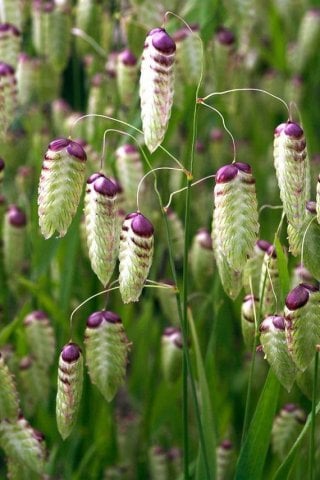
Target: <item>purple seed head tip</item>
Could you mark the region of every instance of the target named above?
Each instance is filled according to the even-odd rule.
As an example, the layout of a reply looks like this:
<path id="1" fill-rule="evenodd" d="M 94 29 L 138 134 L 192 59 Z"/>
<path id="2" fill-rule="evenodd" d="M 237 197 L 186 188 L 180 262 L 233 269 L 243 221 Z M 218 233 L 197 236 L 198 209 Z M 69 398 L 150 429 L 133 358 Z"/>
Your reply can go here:
<path id="1" fill-rule="evenodd" d="M 121 318 L 115 313 L 111 311 L 105 311 L 104 314 L 104 319 L 109 323 L 121 323 Z"/>
<path id="2" fill-rule="evenodd" d="M 295 412 L 293 411 L 297 410 L 297 406 L 296 405 L 292 403 L 287 403 L 289 404 L 285 404 L 282 409 L 283 410 L 290 413 Z"/>
<path id="3" fill-rule="evenodd" d="M 116 195 L 118 191 L 117 187 L 116 186 L 111 180 L 106 177 L 101 176 L 94 181 L 94 190 L 102 195 L 112 197 Z"/>
<path id="4" fill-rule="evenodd" d="M 35 320 L 38 321 L 42 321 L 47 319 L 47 316 L 45 312 L 41 310 L 36 310 L 27 315 L 24 320 L 24 325 L 27 325 L 25 326 L 32 324 Z"/>
<path id="5" fill-rule="evenodd" d="M 69 145 L 67 147 L 67 152 L 74 157 L 75 157 L 81 161 L 86 161 L 87 158 L 86 153 L 82 146 L 78 143 L 74 141 L 70 141 Z"/>
<path id="6" fill-rule="evenodd" d="M 226 165 L 222 167 L 217 171 L 216 176 L 216 183 L 226 183 L 234 179 L 238 173 L 238 171 L 237 167 L 231 164 L 230 165 Z"/>
<path id="7" fill-rule="evenodd" d="M 165 329 L 163 333 L 163 336 L 168 337 L 169 337 L 176 334 L 180 332 L 180 329 L 176 327 L 169 327 L 165 328 Z"/>
<path id="8" fill-rule="evenodd" d="M 277 258 L 277 255 L 275 247 L 272 245 L 270 245 L 266 252 L 268 255 L 269 256 L 273 258 Z"/>
<path id="9" fill-rule="evenodd" d="M 53 151 L 56 152 L 62 150 L 68 146 L 70 142 L 70 140 L 65 138 L 59 138 L 50 142 L 48 148 Z"/>
<path id="10" fill-rule="evenodd" d="M 196 234 L 199 243 L 201 247 L 206 248 L 204 249 L 212 250 L 212 241 L 211 236 L 209 232 L 206 228 L 200 228 L 202 229 L 198 230 L 197 235 Z"/>
<path id="11" fill-rule="evenodd" d="M 238 170 L 251 174 L 250 173 L 252 172 L 251 167 L 249 164 L 241 162 L 237 162 L 233 164 L 238 168 Z"/>
<path id="12" fill-rule="evenodd" d="M 129 66 L 135 66 L 137 62 L 137 60 L 135 56 L 130 49 L 125 49 L 124 51 L 119 54 L 119 61 L 121 61 L 124 65 Z"/>
<path id="13" fill-rule="evenodd" d="M 227 46 L 234 44 L 235 40 L 235 37 L 232 31 L 222 26 L 220 27 L 219 27 L 216 33 L 216 38 L 218 42 L 222 45 L 226 45 Z"/>
<path id="14" fill-rule="evenodd" d="M 314 214 L 316 214 L 316 202 L 314 201 L 309 201 L 307 202 L 306 203 L 306 209 L 307 209 L 309 213 Z"/>
<path id="15" fill-rule="evenodd" d="M 265 240 L 261 239 L 256 242 L 256 244 L 261 251 L 267 252 L 270 247 L 272 246 L 271 243 Z"/>
<path id="16" fill-rule="evenodd" d="M 288 136 L 293 137 L 298 139 L 298 138 L 302 137 L 304 133 L 301 127 L 297 123 L 293 122 L 288 122 L 285 128 L 284 129 L 285 134 Z"/>
<path id="17" fill-rule="evenodd" d="M 176 45 L 174 41 L 167 33 L 164 29 L 160 29 L 159 31 L 155 31 L 152 35 L 152 43 L 155 48 L 161 52 L 165 54 L 172 54 L 174 53 L 176 49 Z"/>
<path id="18" fill-rule="evenodd" d="M 8 211 L 8 220 L 10 224 L 11 225 L 17 227 L 23 227 L 26 225 L 27 221 L 25 213 L 18 207 L 14 205 L 10 205 Z"/>
<path id="19" fill-rule="evenodd" d="M 137 234 L 138 235 L 145 237 L 150 237 L 153 235 L 154 231 L 153 225 L 151 223 L 148 219 L 141 214 L 137 214 L 133 219 L 131 225 L 133 232 Z"/>
<path id="20" fill-rule="evenodd" d="M 0 171 L 4 170 L 5 166 L 5 163 L 3 159 L 1 157 L 0 160 Z"/>
<path id="21" fill-rule="evenodd" d="M 104 175 L 98 172 L 94 172 L 96 173 L 91 174 L 88 178 L 86 183 L 89 184 L 90 184 L 94 182 L 99 178 L 105 178 Z"/>
<path id="22" fill-rule="evenodd" d="M 282 123 L 280 124 L 275 128 L 274 133 L 275 136 L 279 136 L 283 130 L 284 130 L 287 125 L 286 123 Z"/>
<path id="23" fill-rule="evenodd" d="M 104 312 L 102 311 L 98 311 L 93 313 L 88 317 L 87 322 L 87 327 L 92 328 L 96 328 L 100 326 L 104 319 Z"/>
<path id="24" fill-rule="evenodd" d="M 5 76 L 14 75 L 15 71 L 13 67 L 10 65 L 6 63 L 2 62 L 0 62 L 0 76 Z"/>
<path id="25" fill-rule="evenodd" d="M 128 144 L 126 144 L 118 148 L 119 153 L 129 154 L 136 153 L 138 151 L 137 149 L 134 145 Z"/>
<path id="26" fill-rule="evenodd" d="M 284 317 L 275 315 L 275 316 L 272 317 L 272 322 L 275 328 L 279 330 L 285 330 L 285 326 Z"/>
<path id="27" fill-rule="evenodd" d="M 69 343 L 62 348 L 61 355 L 63 360 L 69 363 L 73 362 L 79 359 L 79 358 L 81 354 L 81 350 L 79 346 L 77 344 L 73 343 Z"/>
<path id="28" fill-rule="evenodd" d="M 305 288 L 303 284 L 300 284 L 292 290 L 289 293 L 286 298 L 285 305 L 286 303 L 287 308 L 291 310 L 295 310 L 304 306 L 308 301 L 309 297 L 309 293 L 308 289 Z"/>
<path id="29" fill-rule="evenodd" d="M 224 450 L 231 450 L 233 447 L 233 445 L 231 441 L 226 439 L 227 440 L 223 440 L 220 444 L 220 447 Z"/>

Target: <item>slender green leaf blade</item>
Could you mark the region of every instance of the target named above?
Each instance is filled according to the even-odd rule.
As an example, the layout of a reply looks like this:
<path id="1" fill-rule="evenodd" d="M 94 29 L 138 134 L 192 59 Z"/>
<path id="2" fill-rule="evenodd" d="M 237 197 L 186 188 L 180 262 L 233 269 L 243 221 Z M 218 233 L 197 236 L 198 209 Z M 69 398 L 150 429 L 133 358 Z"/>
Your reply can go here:
<path id="1" fill-rule="evenodd" d="M 270 369 L 255 412 L 249 428 L 247 436 L 240 454 L 237 466 L 235 480 L 259 480 L 262 476 L 265 460 L 269 446 L 269 442 L 273 421 L 277 406 L 280 384 L 272 370 Z"/>

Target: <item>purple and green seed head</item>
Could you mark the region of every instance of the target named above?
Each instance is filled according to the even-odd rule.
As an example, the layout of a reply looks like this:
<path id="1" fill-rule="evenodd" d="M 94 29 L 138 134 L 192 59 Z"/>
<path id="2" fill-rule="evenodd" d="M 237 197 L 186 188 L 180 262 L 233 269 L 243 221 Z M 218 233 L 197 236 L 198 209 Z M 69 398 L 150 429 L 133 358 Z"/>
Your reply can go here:
<path id="1" fill-rule="evenodd" d="M 85 333 L 86 357 L 86 362 L 90 378 L 93 384 L 95 384 L 107 401 L 111 401 L 114 397 L 124 380 L 126 371 L 127 359 L 129 348 L 128 342 L 121 319 L 115 312 L 109 311 L 98 311 L 91 314 L 88 318 Z"/>
<path id="2" fill-rule="evenodd" d="M 83 358 L 81 350 L 77 344 L 70 342 L 62 348 L 59 359 L 58 372 L 58 382 L 56 402 L 56 417 L 58 430 L 63 439 L 66 439 L 70 434 L 75 424 L 77 417 L 82 393 L 83 377 Z"/>
<path id="3" fill-rule="evenodd" d="M 141 64 L 140 89 L 141 115 L 145 142 L 150 152 L 154 152 L 162 142 L 165 134 L 170 116 L 173 101 L 174 85 L 174 67 L 176 46 L 174 41 L 163 28 L 156 28 L 149 32 L 146 38 Z"/>
<path id="4" fill-rule="evenodd" d="M 209 231 L 205 228 L 200 228 L 194 237 L 189 256 L 190 265 L 192 274 L 197 287 L 203 289 L 207 287 L 213 276 L 215 263 L 211 235 Z"/>
<path id="5" fill-rule="evenodd" d="M 98 277 L 102 284 L 105 286 L 109 283 L 115 267 L 118 251 L 118 247 L 119 241 L 118 236 L 117 201 L 118 187 L 112 180 L 101 173 L 93 173 L 88 179 L 86 185 L 86 191 L 84 205 L 85 223 L 85 227 L 88 250 L 92 269 Z"/>
<path id="6" fill-rule="evenodd" d="M 233 164 L 223 166 L 217 171 L 215 180 L 216 184 L 214 190 L 214 219 L 216 242 L 223 254 L 232 269 L 241 272 L 246 264 L 248 256 L 252 255 L 257 238 L 259 228 L 255 181 L 252 174 L 250 165 L 238 162 Z"/>
<path id="7" fill-rule="evenodd" d="M 154 239 L 154 229 L 152 223 L 143 215 L 139 212 L 128 214 L 123 223 L 120 239 L 119 262 L 119 284 L 121 296 L 124 303 L 127 303 L 139 300 L 144 284 L 146 280 L 152 263 Z"/>
<path id="8" fill-rule="evenodd" d="M 138 67 L 137 60 L 135 56 L 131 50 L 127 48 L 120 53 L 117 58 L 116 73 L 117 86 L 120 100 L 125 106 L 129 106 L 134 99 L 136 88 L 138 73 Z"/>
<path id="9" fill-rule="evenodd" d="M 59 138 L 52 141 L 49 145 L 43 161 L 38 190 L 38 205 L 39 223 L 42 234 L 46 239 L 52 236 L 57 231 L 60 237 L 65 235 L 79 204 L 84 181 L 86 164 L 86 154 L 82 146 L 76 142 L 66 138 Z"/>
<path id="10" fill-rule="evenodd" d="M 8 275 L 13 277 L 22 271 L 25 257 L 27 218 L 25 212 L 19 207 L 15 205 L 9 205 L 4 217 L 3 236 L 3 246 L 4 266 Z"/>
<path id="11" fill-rule="evenodd" d="M 55 348 L 56 344 L 55 339 L 55 333 L 47 314 L 41 310 L 37 310 L 28 314 L 24 319 L 25 333 L 28 346 L 30 351 L 37 362 L 46 372 L 52 364 L 55 356 Z"/>
<path id="12" fill-rule="evenodd" d="M 173 383 L 177 381 L 180 376 L 182 372 L 182 361 L 183 353 L 182 346 L 183 348 L 182 334 L 180 329 L 176 327 L 169 327 L 164 330 L 161 341 L 161 360 L 162 370 L 164 378 L 167 382 Z"/>
<path id="13" fill-rule="evenodd" d="M 275 418 L 273 424 L 271 437 L 272 449 L 275 454 L 283 460 L 292 447 L 295 440 L 299 435 L 302 429 L 306 419 L 306 414 L 301 408 L 294 404 L 290 403 L 283 406 Z"/>
<path id="14" fill-rule="evenodd" d="M 319 288 L 313 285 L 301 283 L 288 293 L 285 302 L 285 325 L 288 347 L 294 361 L 299 369 L 305 370 L 311 362 L 314 356 L 316 350 L 316 346 L 320 343 L 320 324 L 319 320 L 320 308 L 320 295 Z"/>

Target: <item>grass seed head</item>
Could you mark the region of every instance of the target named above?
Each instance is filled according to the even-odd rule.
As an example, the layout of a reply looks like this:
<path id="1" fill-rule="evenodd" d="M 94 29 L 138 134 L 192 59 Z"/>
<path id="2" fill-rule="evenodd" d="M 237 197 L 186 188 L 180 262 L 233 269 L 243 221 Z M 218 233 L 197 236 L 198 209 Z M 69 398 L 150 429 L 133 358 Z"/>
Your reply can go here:
<path id="1" fill-rule="evenodd" d="M 61 237 L 65 235 L 79 204 L 85 175 L 86 158 L 86 154 L 82 146 L 77 142 L 64 138 L 59 138 L 52 141 L 49 145 L 43 161 L 38 191 L 38 205 L 39 223 L 42 234 L 46 239 L 50 237 L 57 231 Z"/>
<path id="2" fill-rule="evenodd" d="M 167 327 L 162 335 L 161 344 L 161 360 L 162 370 L 164 377 L 167 382 L 173 383 L 177 381 L 181 375 L 182 371 L 182 359 L 183 355 L 182 344 L 182 335 L 180 329 L 175 327 Z"/>
<path id="3" fill-rule="evenodd" d="M 290 391 L 294 383 L 297 371 L 296 367 L 289 353 L 288 346 L 286 341 L 285 326 L 285 319 L 281 316 L 274 315 L 265 318 L 260 326 L 260 340 L 265 357 L 282 385 L 289 391 Z"/>
<path id="4" fill-rule="evenodd" d="M 52 365 L 55 354 L 55 333 L 50 321 L 46 313 L 40 310 L 37 310 L 30 313 L 25 317 L 24 322 L 26 337 L 30 351 L 37 362 L 45 371 Z"/>
<path id="5" fill-rule="evenodd" d="M 120 237 L 119 266 L 120 273 L 119 276 L 119 284 L 121 296 L 124 303 L 134 302 L 139 300 L 145 281 L 146 280 L 152 263 L 154 239 L 154 230 L 150 221 L 139 212 L 128 214 L 123 223 L 121 237 Z"/>
<path id="6" fill-rule="evenodd" d="M 191 248 L 189 257 L 190 261 L 191 271 L 197 288 L 206 289 L 212 280 L 214 271 L 214 254 L 212 246 L 212 242 L 210 232 L 204 228 L 200 228 L 194 237 Z"/>
<path id="7" fill-rule="evenodd" d="M 57 425 L 59 432 L 63 439 L 66 439 L 70 434 L 75 424 L 77 417 L 82 393 L 83 379 L 83 357 L 80 347 L 74 343 L 69 343 L 63 347 L 59 357 L 58 374 L 58 382 L 56 402 L 56 413 Z"/>
<path id="8" fill-rule="evenodd" d="M 0 355 L 0 382 L 1 386 L 0 393 L 0 421 L 7 419 L 16 419 L 18 416 L 19 407 L 18 394 L 14 380 L 14 379 L 7 366 L 1 353 Z"/>
<path id="9" fill-rule="evenodd" d="M 141 113 L 142 123 L 145 143 L 151 153 L 154 152 L 163 140 L 167 127 L 171 112 L 174 90 L 174 67 L 176 46 L 174 41 L 163 28 L 155 28 L 149 32 L 146 38 L 144 48 L 141 64 L 140 89 Z"/>
<path id="10" fill-rule="evenodd" d="M 306 369 L 312 360 L 316 351 L 316 347 L 320 342 L 320 325 L 319 321 L 320 309 L 320 295 L 319 288 L 312 285 L 302 283 L 290 291 L 286 298 L 285 305 L 285 324 L 286 336 L 289 350 L 297 367 L 303 371 Z"/>
<path id="11" fill-rule="evenodd" d="M 128 347 L 128 343 L 120 317 L 116 313 L 109 311 L 97 311 L 90 315 L 87 320 L 87 326 L 85 331 L 86 361 L 91 381 L 95 384 L 107 401 L 111 401 L 117 392 L 119 387 L 124 381 L 127 363 Z"/>
<path id="12" fill-rule="evenodd" d="M 15 205 L 10 205 L 5 214 L 3 232 L 3 246 L 4 266 L 7 274 L 12 276 L 17 274 L 22 271 L 25 258 L 26 236 L 27 219 L 24 211 Z"/>
<path id="13" fill-rule="evenodd" d="M 108 284 L 114 270 L 119 248 L 117 208 L 117 199 L 118 187 L 113 181 L 101 173 L 94 173 L 87 179 L 84 211 L 85 215 L 85 225 L 87 242 L 91 267 L 104 286 Z"/>
<path id="14" fill-rule="evenodd" d="M 134 54 L 129 49 L 125 49 L 117 56 L 116 75 L 117 85 L 119 96 L 121 101 L 125 106 L 129 106 L 133 100 L 135 92 L 138 72 L 137 60 Z"/>
<path id="15" fill-rule="evenodd" d="M 257 238 L 259 227 L 258 218 L 257 201 L 255 187 L 255 181 L 251 172 L 251 167 L 247 164 L 238 162 L 233 164 L 223 166 L 216 172 L 216 184 L 214 190 L 214 205 L 215 243 L 219 246 L 231 269 L 241 272 L 246 264 L 248 256 L 252 255 Z"/>
<path id="16" fill-rule="evenodd" d="M 306 420 L 306 414 L 301 408 L 291 403 L 283 406 L 282 408 L 274 420 L 272 429 L 271 438 L 272 450 L 280 459 L 284 459 L 290 450 L 301 431 Z"/>

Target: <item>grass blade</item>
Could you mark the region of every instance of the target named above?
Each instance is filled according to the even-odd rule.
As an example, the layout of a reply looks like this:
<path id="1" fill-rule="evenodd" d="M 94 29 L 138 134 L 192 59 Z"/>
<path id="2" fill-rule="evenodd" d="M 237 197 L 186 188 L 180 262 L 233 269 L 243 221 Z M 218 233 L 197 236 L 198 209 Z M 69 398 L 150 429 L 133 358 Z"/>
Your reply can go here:
<path id="1" fill-rule="evenodd" d="M 248 433 L 240 453 L 237 466 L 235 480 L 258 480 L 262 477 L 263 469 L 269 445 L 269 441 L 274 417 L 276 410 L 280 385 L 274 373 L 270 369 L 254 415 L 249 428 Z"/>

